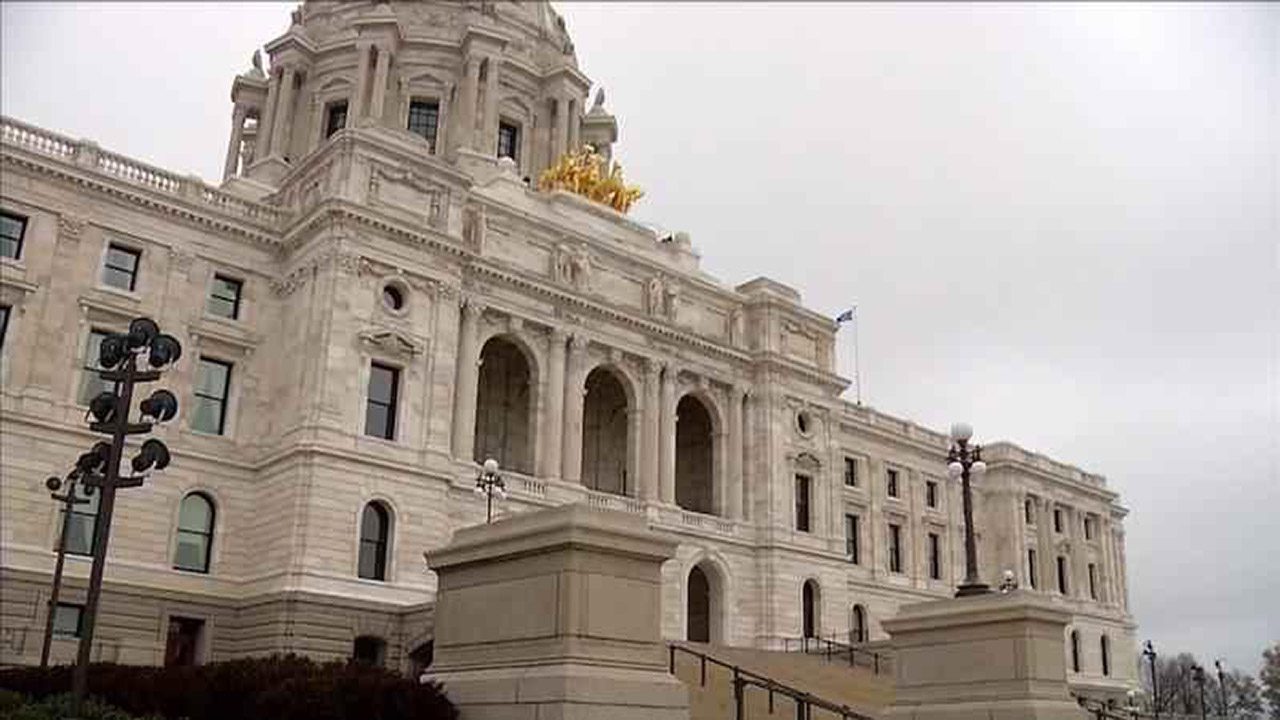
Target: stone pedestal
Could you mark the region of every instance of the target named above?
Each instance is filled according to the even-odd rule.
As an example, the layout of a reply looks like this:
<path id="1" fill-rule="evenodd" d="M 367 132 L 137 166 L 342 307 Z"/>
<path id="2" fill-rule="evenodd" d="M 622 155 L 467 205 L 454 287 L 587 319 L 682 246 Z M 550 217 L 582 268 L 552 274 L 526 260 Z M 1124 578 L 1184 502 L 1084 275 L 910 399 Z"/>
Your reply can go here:
<path id="1" fill-rule="evenodd" d="M 897 616 L 883 623 L 895 652 L 896 697 L 884 717 L 895 720 L 1085 720 L 1088 716 L 1069 696 L 1066 678 L 1064 633 L 1070 615 L 1037 595 L 1015 590 L 1008 594 L 992 594 L 914 604 L 903 607 Z"/>
<path id="2" fill-rule="evenodd" d="M 666 656 L 660 636 L 661 564 L 675 553 L 676 543 L 647 529 L 643 517 L 571 505 L 513 516 L 491 524 L 460 529 L 448 547 L 427 554 L 428 564 L 439 576 L 435 622 L 435 659 L 430 676 L 444 684 L 447 695 L 459 707 L 463 720 L 535 720 L 582 718 L 688 720 L 688 688 L 667 672 Z"/>

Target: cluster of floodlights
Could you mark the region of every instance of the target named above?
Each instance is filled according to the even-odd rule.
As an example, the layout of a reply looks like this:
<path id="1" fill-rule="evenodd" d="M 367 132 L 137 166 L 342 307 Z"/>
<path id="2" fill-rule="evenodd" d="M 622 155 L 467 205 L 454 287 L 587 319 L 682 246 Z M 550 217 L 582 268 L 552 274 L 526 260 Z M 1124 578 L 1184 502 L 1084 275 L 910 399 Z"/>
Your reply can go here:
<path id="1" fill-rule="evenodd" d="M 506 500 L 507 494 L 503 478 L 498 474 L 499 464 L 495 459 L 489 458 L 484 461 L 473 491 L 479 496 L 486 497 L 486 522 L 491 523 L 493 518 L 492 503 L 495 496 L 502 500 Z"/>
<path id="2" fill-rule="evenodd" d="M 182 348 L 177 338 L 163 332 L 151 318 L 141 317 L 131 321 L 127 332 L 110 334 L 100 342 L 97 375 L 112 384 L 112 389 L 102 391 L 89 401 L 88 417 L 90 430 L 110 436 L 110 440 L 98 441 L 76 460 L 74 469 L 68 475 L 68 494 L 53 497 L 67 503 L 68 511 L 74 502 L 74 480 L 79 479 L 86 497 L 96 490 L 101 492 L 93 545 L 93 560 L 73 681 L 72 716 L 77 716 L 87 687 L 87 668 L 90 658 L 105 563 L 116 490 L 141 486 L 148 472 L 164 470 L 171 461 L 169 449 L 161 440 L 152 438 L 145 439 L 129 464 L 134 475 L 121 476 L 126 436 L 150 433 L 154 424 L 169 421 L 178 414 L 177 397 L 170 390 L 158 389 L 137 404 L 140 415 L 138 422 L 130 422 L 136 384 L 159 381 L 162 369 L 170 367 L 181 358 Z M 45 483 L 54 492 L 62 487 L 62 481 L 55 477 Z M 59 560 L 65 552 L 66 523 L 59 545 Z M 60 584 L 60 573 L 55 572 L 54 585 Z"/>

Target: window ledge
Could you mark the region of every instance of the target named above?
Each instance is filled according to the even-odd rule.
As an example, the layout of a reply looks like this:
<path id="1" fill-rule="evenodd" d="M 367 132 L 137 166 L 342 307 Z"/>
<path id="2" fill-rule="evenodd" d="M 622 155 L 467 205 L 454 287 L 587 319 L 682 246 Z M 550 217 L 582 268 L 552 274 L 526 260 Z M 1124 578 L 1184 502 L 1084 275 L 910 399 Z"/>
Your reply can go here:
<path id="1" fill-rule="evenodd" d="M 105 293 L 128 300 L 136 304 L 141 302 L 141 296 L 136 289 L 131 291 L 104 284 L 100 282 L 93 286 L 93 290 Z"/>
<path id="2" fill-rule="evenodd" d="M 187 329 L 197 348 L 202 347 L 204 339 L 236 348 L 245 355 L 251 354 L 259 344 L 260 338 L 256 333 L 252 333 L 240 322 L 212 316 L 205 314 L 196 321 L 188 324 Z"/>

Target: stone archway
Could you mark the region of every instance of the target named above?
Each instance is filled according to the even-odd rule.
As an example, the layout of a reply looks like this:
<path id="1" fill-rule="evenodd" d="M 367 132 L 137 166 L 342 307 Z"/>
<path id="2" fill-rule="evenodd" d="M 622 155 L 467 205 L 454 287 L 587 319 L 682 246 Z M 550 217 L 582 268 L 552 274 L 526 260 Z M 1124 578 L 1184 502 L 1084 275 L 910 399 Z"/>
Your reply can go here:
<path id="1" fill-rule="evenodd" d="M 497 460 L 502 468 L 531 475 L 534 430 L 531 393 L 531 364 L 523 350 L 511 340 L 501 337 L 495 337 L 485 342 L 480 355 L 481 362 L 478 381 L 473 460 L 479 463 L 490 457 Z"/>
<path id="2" fill-rule="evenodd" d="M 802 638 L 817 638 L 821 632 L 819 610 L 820 592 L 816 581 L 809 579 L 804 582 L 802 589 Z"/>
<path id="3" fill-rule="evenodd" d="M 710 514 L 715 512 L 714 469 L 714 428 L 711 414 L 704 401 L 692 395 L 685 395 L 678 401 L 677 408 L 675 463 L 675 500 L 677 505 L 687 510 Z"/>
<path id="4" fill-rule="evenodd" d="M 629 404 L 626 390 L 614 371 L 601 367 L 591 371 L 586 380 L 583 416 L 582 483 L 589 489 L 621 495 L 633 495 L 634 479 L 628 477 L 629 454 L 628 449 L 629 419 Z"/>
<path id="5" fill-rule="evenodd" d="M 686 640 L 693 642 L 709 643 L 711 639 L 711 590 L 710 583 L 706 575 L 699 566 L 695 566 L 690 572 L 688 578 L 686 604 L 687 608 L 686 625 Z"/>

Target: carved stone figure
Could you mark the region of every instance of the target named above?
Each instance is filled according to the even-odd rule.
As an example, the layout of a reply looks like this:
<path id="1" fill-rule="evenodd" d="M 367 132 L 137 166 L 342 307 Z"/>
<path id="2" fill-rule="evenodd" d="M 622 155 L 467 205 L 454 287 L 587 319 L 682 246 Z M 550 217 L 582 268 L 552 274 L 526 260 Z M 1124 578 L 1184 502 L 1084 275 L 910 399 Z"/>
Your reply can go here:
<path id="1" fill-rule="evenodd" d="M 593 102 L 592 109 L 593 112 L 597 110 L 603 110 L 603 106 L 605 101 L 605 92 L 603 87 L 598 88 Z"/>
<path id="2" fill-rule="evenodd" d="M 487 227 L 487 220 L 483 206 L 475 203 L 469 203 L 464 207 L 463 214 L 462 236 L 465 244 L 478 254 L 483 252 Z"/>
<path id="3" fill-rule="evenodd" d="M 580 290 L 585 291 L 590 289 L 590 282 L 591 264 L 590 257 L 585 247 L 578 247 L 572 254 L 570 259 L 571 275 L 571 284 L 576 288 Z"/>
<path id="4" fill-rule="evenodd" d="M 572 252 L 569 246 L 565 243 L 561 243 L 556 247 L 553 258 L 553 276 L 556 282 L 566 285 L 572 285 L 573 264 L 572 261 Z"/>
<path id="5" fill-rule="evenodd" d="M 729 313 L 727 325 L 729 344 L 735 347 L 740 347 L 744 340 L 744 319 L 743 312 L 741 307 L 733 307 Z"/>
<path id="6" fill-rule="evenodd" d="M 646 311 L 651 315 L 657 317 L 663 315 L 663 306 L 664 292 L 662 280 L 658 277 L 653 277 L 646 283 Z"/>
<path id="7" fill-rule="evenodd" d="M 265 78 L 266 76 L 263 67 L 262 57 L 260 49 L 256 49 L 253 54 L 251 60 L 252 69 L 250 75 L 256 78 Z"/>

